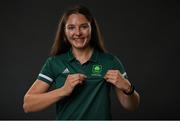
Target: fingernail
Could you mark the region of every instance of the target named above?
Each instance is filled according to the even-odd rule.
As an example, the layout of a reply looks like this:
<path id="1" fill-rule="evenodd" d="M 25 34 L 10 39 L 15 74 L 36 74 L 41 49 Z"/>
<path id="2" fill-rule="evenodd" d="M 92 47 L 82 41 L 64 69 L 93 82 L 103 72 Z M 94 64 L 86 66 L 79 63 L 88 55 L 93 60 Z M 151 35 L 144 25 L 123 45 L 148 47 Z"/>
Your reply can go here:
<path id="1" fill-rule="evenodd" d="M 87 76 L 83 74 L 82 73 L 83 77 L 87 78 Z"/>

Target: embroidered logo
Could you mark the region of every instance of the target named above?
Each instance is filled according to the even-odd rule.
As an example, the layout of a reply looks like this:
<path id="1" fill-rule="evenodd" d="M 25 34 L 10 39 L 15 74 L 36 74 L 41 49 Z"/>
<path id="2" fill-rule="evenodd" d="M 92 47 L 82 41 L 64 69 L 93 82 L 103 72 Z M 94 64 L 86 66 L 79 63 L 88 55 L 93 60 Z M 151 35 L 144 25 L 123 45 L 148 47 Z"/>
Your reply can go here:
<path id="1" fill-rule="evenodd" d="M 102 70 L 102 66 L 97 64 L 95 65 L 93 65 L 92 70 L 92 75 L 97 76 L 102 76 L 100 74 Z"/>
<path id="2" fill-rule="evenodd" d="M 66 69 L 61 73 L 66 74 L 70 72 L 68 69 L 69 68 L 64 68 Z"/>

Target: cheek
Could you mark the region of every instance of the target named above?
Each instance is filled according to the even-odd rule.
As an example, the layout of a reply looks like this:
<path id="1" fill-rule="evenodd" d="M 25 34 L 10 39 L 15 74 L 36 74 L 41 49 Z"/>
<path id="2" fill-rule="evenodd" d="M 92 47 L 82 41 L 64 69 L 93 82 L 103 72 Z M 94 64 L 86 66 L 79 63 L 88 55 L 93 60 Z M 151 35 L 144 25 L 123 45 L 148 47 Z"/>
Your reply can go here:
<path id="1" fill-rule="evenodd" d="M 65 36 L 69 39 L 71 38 L 73 34 L 70 32 L 65 32 Z"/>
<path id="2" fill-rule="evenodd" d="M 91 37 L 91 31 L 86 31 L 82 34 L 84 34 L 84 36 L 89 37 L 87 38 Z"/>
<path id="3" fill-rule="evenodd" d="M 92 34 L 91 28 L 88 32 L 89 38 L 91 38 Z"/>

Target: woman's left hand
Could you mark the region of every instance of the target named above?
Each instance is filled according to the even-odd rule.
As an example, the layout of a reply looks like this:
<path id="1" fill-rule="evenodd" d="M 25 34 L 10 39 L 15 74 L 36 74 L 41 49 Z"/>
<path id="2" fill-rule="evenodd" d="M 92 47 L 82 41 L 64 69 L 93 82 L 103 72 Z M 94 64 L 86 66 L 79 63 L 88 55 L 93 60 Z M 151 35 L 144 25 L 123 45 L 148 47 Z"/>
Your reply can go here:
<path id="1" fill-rule="evenodd" d="M 120 72 L 119 70 L 108 70 L 104 77 L 104 79 L 108 82 L 109 82 L 119 89 L 126 92 L 130 92 L 129 91 L 131 87 L 131 85 L 129 81 L 123 77 L 123 76 Z"/>

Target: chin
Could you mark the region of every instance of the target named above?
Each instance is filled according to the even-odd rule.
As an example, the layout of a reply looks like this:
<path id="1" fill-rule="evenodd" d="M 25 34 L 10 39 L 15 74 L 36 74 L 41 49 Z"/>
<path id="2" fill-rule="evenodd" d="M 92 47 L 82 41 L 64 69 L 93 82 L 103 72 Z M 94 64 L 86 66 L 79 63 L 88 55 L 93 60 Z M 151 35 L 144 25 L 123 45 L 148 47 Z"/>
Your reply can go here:
<path id="1" fill-rule="evenodd" d="M 88 47 L 88 46 L 87 42 L 86 44 L 74 44 L 73 47 L 77 49 L 84 49 Z"/>
<path id="2" fill-rule="evenodd" d="M 74 43 L 73 46 L 74 47 L 78 49 L 82 49 L 86 48 L 88 44 L 86 43 Z"/>
<path id="3" fill-rule="evenodd" d="M 72 46 L 77 49 L 82 49 L 86 48 L 86 46 Z"/>

